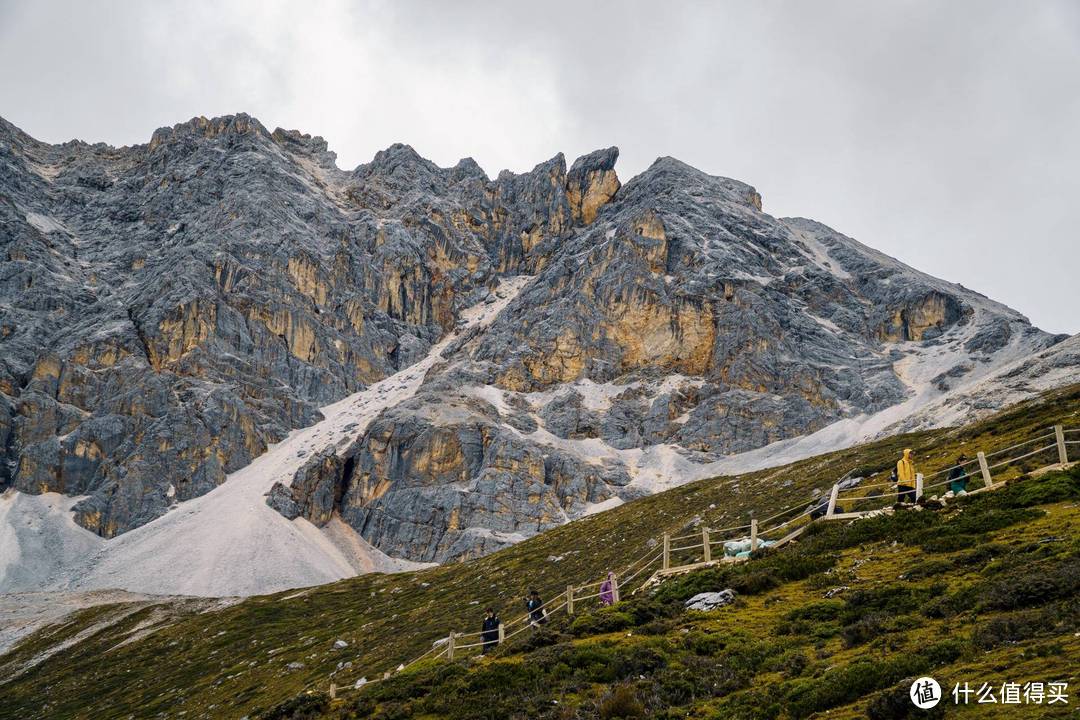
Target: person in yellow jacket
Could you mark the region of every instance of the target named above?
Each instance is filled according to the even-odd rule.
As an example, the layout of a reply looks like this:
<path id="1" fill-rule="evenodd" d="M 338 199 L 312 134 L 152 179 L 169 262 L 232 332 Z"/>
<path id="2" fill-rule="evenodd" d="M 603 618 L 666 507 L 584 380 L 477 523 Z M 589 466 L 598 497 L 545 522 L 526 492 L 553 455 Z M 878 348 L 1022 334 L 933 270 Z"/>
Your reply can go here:
<path id="1" fill-rule="evenodd" d="M 912 449 L 908 448 L 903 450 L 903 456 L 898 462 L 896 467 L 897 489 L 897 503 L 916 503 L 916 471 Z"/>

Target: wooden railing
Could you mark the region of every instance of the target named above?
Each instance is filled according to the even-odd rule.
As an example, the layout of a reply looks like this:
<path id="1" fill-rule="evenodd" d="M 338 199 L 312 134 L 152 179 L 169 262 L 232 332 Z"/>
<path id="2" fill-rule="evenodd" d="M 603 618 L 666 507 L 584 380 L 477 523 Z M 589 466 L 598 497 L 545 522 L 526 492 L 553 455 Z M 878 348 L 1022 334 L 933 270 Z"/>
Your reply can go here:
<path id="1" fill-rule="evenodd" d="M 1080 445 L 1080 440 L 1066 439 L 1080 432 L 1080 428 L 1067 430 L 1061 425 L 1056 425 L 1046 433 L 1017 444 L 988 453 L 982 450 L 977 451 L 975 457 L 950 466 L 925 476 L 917 472 L 913 490 L 916 502 L 924 498 L 928 491 L 959 481 L 966 483 L 974 479 L 981 483 L 980 487 L 964 492 L 971 495 L 1001 486 L 1003 481 L 994 482 L 993 472 L 1046 453 L 1048 459 L 1056 455 L 1057 464 L 1064 465 L 1068 463 L 1068 445 Z M 865 483 L 859 482 L 843 488 L 844 480 L 840 480 L 832 488 L 823 520 L 843 520 L 863 517 L 882 508 L 865 508 L 866 504 L 883 503 L 882 507 L 891 505 L 898 490 L 898 484 L 894 481 Z M 845 512 L 842 508 L 851 503 L 865 509 L 852 509 Z M 962 469 L 956 477 L 949 477 L 956 468 Z M 1002 457 L 1023 450 L 1020 454 Z M 885 491 L 873 492 L 880 489 Z"/>

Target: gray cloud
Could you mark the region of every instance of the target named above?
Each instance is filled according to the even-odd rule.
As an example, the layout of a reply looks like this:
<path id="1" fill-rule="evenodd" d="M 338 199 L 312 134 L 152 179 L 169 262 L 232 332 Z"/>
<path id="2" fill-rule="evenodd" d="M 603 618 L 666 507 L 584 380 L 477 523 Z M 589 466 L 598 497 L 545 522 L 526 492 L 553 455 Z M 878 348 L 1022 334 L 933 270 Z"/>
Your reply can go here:
<path id="1" fill-rule="evenodd" d="M 248 111 L 267 123 L 323 135 L 348 168 L 395 141 L 407 142 L 443 166 L 471 154 L 491 175 L 506 167 L 521 171 L 561 150 L 570 157 L 610 143 L 621 147 L 620 173 L 626 180 L 661 155 L 673 155 L 709 172 L 754 183 L 772 214 L 811 216 L 928 272 L 962 283 L 1018 308 L 1048 330 L 1078 332 L 1080 246 L 1070 213 L 1080 185 L 1080 6 L 1068 1 L 1023 3 L 982 1 L 648 3 L 632 2 L 460 3 L 352 2 L 0 2 L 0 114 L 42 140 L 78 138 L 122 145 L 147 141 L 153 129 L 196 116 Z"/>

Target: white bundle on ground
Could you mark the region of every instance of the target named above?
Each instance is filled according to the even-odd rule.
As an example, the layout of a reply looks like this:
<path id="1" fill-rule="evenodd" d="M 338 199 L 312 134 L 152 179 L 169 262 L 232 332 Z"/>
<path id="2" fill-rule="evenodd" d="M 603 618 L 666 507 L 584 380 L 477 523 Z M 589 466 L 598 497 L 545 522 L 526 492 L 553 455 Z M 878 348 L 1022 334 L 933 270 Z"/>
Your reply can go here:
<path id="1" fill-rule="evenodd" d="M 749 555 L 751 550 L 751 540 L 748 536 L 736 540 L 726 541 L 724 544 L 724 554 L 730 557 L 745 557 Z M 775 541 L 758 539 L 758 549 L 770 547 L 775 544 Z"/>

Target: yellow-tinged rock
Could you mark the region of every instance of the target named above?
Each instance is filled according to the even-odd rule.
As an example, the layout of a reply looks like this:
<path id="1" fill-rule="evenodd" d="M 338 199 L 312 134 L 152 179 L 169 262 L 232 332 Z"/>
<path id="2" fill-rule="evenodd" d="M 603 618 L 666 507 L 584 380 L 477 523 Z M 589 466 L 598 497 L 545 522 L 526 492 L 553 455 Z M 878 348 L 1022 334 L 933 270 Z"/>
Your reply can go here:
<path id="1" fill-rule="evenodd" d="M 160 341 L 148 343 L 148 349 L 151 365 L 157 370 L 168 363 L 174 362 L 195 347 L 206 341 L 213 334 L 216 323 L 216 302 L 197 299 L 177 307 L 170 316 L 165 318 L 159 325 Z"/>
<path id="2" fill-rule="evenodd" d="M 40 359 L 35 366 L 33 373 L 33 380 L 57 379 L 59 377 L 62 365 L 58 357 L 50 355 Z"/>
<path id="3" fill-rule="evenodd" d="M 615 321 L 604 325 L 605 332 L 623 349 L 622 367 L 627 370 L 648 365 L 672 369 L 690 375 L 700 375 L 705 373 L 711 362 L 716 333 L 714 315 L 708 304 L 699 305 L 679 301 L 672 309 L 658 302 L 649 303 L 644 297 L 633 297 L 628 301 L 612 308 L 610 315 Z"/>
<path id="4" fill-rule="evenodd" d="M 298 291 L 320 305 L 326 305 L 329 289 L 322 279 L 319 269 L 315 263 L 304 257 L 289 257 L 287 271 Z"/>
<path id="5" fill-rule="evenodd" d="M 594 221 L 601 207 L 610 201 L 620 187 L 620 182 L 614 170 L 592 170 L 587 173 L 584 188 L 571 183 L 567 188 L 567 196 L 576 222 L 587 225 Z"/>
<path id="6" fill-rule="evenodd" d="M 79 439 L 76 443 L 72 451 L 75 456 L 90 460 L 98 460 L 103 456 L 100 448 L 95 442 Z"/>

